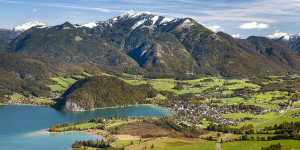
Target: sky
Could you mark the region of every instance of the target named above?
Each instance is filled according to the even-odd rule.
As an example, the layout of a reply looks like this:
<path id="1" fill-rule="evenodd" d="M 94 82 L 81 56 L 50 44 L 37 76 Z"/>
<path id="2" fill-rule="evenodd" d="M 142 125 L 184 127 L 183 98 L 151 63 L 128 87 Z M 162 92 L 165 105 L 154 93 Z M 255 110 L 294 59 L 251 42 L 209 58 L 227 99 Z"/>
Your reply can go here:
<path id="1" fill-rule="evenodd" d="M 104 21 L 120 15 L 128 11 L 141 11 L 149 12 L 163 16 L 173 18 L 182 18 L 189 17 L 216 32 L 221 31 L 225 32 L 237 38 L 246 38 L 249 36 L 265 36 L 271 38 L 275 38 L 292 34 L 297 36 L 300 32 L 300 0 L 0 0 L 0 28 L 12 29 L 16 26 L 32 21 L 39 21 L 49 25 L 57 25 L 68 21 L 75 24 L 80 24 L 98 21 Z"/>

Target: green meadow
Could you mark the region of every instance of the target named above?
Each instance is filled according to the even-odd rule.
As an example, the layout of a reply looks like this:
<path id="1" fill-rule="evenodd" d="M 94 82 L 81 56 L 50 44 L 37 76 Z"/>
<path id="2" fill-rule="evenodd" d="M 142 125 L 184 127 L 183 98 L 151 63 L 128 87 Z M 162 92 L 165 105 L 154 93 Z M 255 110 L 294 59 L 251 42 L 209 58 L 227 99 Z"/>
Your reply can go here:
<path id="1" fill-rule="evenodd" d="M 271 145 L 272 144 L 276 144 L 281 143 L 284 147 L 286 149 L 299 149 L 300 147 L 300 142 L 297 140 L 273 140 L 271 141 L 239 141 L 229 142 L 225 142 L 221 144 L 223 150 L 261 150 L 262 147 L 267 147 Z"/>

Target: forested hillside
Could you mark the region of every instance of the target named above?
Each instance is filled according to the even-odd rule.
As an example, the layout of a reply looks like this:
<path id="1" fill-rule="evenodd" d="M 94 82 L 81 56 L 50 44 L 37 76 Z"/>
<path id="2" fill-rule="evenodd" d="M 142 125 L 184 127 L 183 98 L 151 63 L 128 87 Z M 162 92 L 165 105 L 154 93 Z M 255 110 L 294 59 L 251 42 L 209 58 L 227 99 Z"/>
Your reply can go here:
<path id="1" fill-rule="evenodd" d="M 75 74 L 79 74 L 83 73 L 83 69 L 74 65 L 62 62 L 55 60 L 44 58 L 43 60 L 18 56 L 18 55 L 0 52 L 0 98 L 2 99 L 6 95 L 11 95 L 14 93 L 22 93 L 25 95 L 31 95 L 39 97 L 44 96 L 50 96 L 50 88 L 45 85 L 51 85 L 54 81 L 50 81 L 50 77 L 70 75 Z"/>
<path id="2" fill-rule="evenodd" d="M 135 12 L 129 12 L 103 22 L 97 22 L 95 27 L 86 27 L 66 22 L 64 24 L 45 28 L 34 27 L 26 31 L 16 38 L 8 42 L 9 44 L 0 48 L 8 52 L 29 57 L 44 57 L 56 59 L 60 61 L 74 64 L 82 67 L 91 66 L 95 67 L 105 72 L 110 72 L 116 74 L 121 74 L 125 72 L 133 74 L 142 74 L 148 77 L 171 77 L 186 78 L 197 77 L 205 75 L 222 76 L 234 78 L 241 78 L 253 76 L 259 76 L 276 75 L 299 72 L 300 68 L 299 64 L 300 56 L 290 51 L 269 39 L 261 37 L 250 37 L 246 39 L 235 39 L 225 33 L 215 33 L 195 21 L 191 18 L 173 19 L 169 19 L 164 17 L 147 13 Z"/>
<path id="3" fill-rule="evenodd" d="M 73 84 L 62 96 L 61 104 L 60 102 L 57 107 L 61 107 L 65 110 L 79 111 L 82 110 L 90 110 L 98 108 L 113 107 L 120 106 L 133 105 L 137 103 L 142 104 L 146 102 L 146 98 L 151 98 L 156 96 L 157 92 L 152 86 L 147 84 L 137 85 L 132 85 L 125 82 L 121 80 L 116 77 L 110 76 L 95 76 L 80 80 Z"/>

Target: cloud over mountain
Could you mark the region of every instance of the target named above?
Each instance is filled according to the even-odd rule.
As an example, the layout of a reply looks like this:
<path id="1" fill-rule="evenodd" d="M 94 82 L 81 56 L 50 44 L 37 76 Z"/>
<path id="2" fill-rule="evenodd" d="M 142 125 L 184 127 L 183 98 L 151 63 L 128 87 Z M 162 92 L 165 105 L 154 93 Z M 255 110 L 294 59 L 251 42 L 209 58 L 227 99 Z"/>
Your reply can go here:
<path id="1" fill-rule="evenodd" d="M 240 29 L 264 29 L 269 28 L 269 25 L 267 24 L 255 22 L 248 22 L 250 23 L 245 23 L 239 26 Z"/>
<path id="2" fill-rule="evenodd" d="M 289 40 L 289 36 L 288 33 L 276 31 L 274 34 L 266 36 L 269 38 L 272 38 L 270 39 L 285 37 L 282 39 Z"/>

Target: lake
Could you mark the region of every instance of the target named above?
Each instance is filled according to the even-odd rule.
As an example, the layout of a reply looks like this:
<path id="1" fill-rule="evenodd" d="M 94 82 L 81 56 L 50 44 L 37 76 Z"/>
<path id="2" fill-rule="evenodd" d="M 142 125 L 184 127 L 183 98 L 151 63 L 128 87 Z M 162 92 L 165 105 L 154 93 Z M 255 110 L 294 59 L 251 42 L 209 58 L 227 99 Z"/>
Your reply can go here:
<path id="1" fill-rule="evenodd" d="M 0 149 L 27 150 L 51 150 L 56 149 L 61 150 L 70 149 L 71 144 L 78 140 L 87 140 L 91 139 L 94 140 L 102 138 L 94 135 L 89 135 L 85 133 L 81 132 L 68 132 L 52 135 L 50 135 L 47 131 L 51 125 L 67 122 L 73 123 L 82 120 L 87 120 L 91 118 L 95 118 L 101 116 L 105 118 L 114 115 L 130 117 L 131 116 L 149 116 L 156 117 L 170 115 L 173 113 L 161 107 L 159 107 L 148 105 L 131 106 L 119 108 L 113 108 L 99 109 L 92 111 L 77 112 L 73 112 L 59 111 L 48 107 L 38 106 L 30 106 L 8 105 L 0 105 Z"/>

